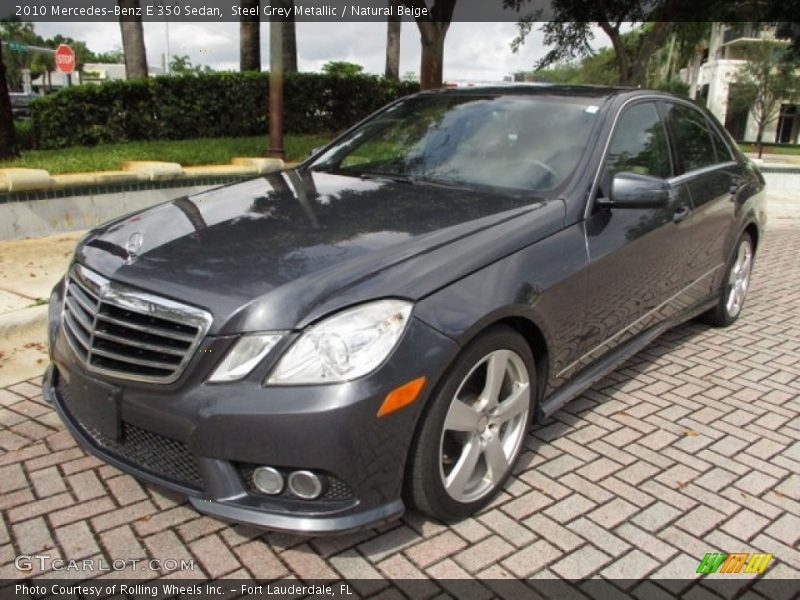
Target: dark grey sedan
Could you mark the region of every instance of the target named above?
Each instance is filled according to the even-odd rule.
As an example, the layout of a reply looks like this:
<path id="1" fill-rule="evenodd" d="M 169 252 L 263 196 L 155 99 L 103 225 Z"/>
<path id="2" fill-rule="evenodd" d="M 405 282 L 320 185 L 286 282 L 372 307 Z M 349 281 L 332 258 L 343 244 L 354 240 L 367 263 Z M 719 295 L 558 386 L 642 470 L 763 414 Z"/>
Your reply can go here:
<path id="1" fill-rule="evenodd" d="M 50 308 L 51 358 L 43 389 L 72 433 L 89 451 L 137 477 L 188 495 L 198 511 L 267 528 L 313 533 L 338 532 L 394 519 L 409 505 L 445 521 L 463 518 L 486 505 L 505 483 L 534 421 L 549 415 L 668 328 L 699 315 L 717 327 L 732 324 L 741 313 L 765 216 L 763 178 L 709 113 L 684 99 L 653 91 L 547 86 L 428 91 L 393 103 L 339 137 L 298 168 L 182 198 L 119 219 L 91 231 L 80 243 L 66 277 L 53 291 Z"/>

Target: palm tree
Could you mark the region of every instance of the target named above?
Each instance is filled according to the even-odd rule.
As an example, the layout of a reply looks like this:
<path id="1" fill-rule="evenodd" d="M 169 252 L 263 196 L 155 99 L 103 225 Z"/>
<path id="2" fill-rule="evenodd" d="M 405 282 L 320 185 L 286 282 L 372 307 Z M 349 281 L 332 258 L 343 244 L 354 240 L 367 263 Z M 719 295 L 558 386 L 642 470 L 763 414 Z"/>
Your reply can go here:
<path id="1" fill-rule="evenodd" d="M 2 54 L 2 41 L 0 41 L 0 159 L 10 159 L 17 156 L 16 138 L 13 120 L 13 114 L 6 77 L 6 69 Z"/>
<path id="2" fill-rule="evenodd" d="M 120 16 L 120 24 L 127 79 L 143 78 L 148 76 L 148 68 L 142 21 L 141 16 Z M 117 0 L 118 6 L 129 15 L 134 15 L 138 13 L 140 8 L 139 0 Z"/>
<path id="3" fill-rule="evenodd" d="M 297 63 L 296 27 L 294 15 L 294 0 L 283 0 L 282 5 L 289 9 L 289 17 L 284 20 L 283 31 L 283 59 L 284 73 L 296 73 L 298 69 Z"/>
<path id="4" fill-rule="evenodd" d="M 399 5 L 399 0 L 388 0 L 389 7 L 392 9 L 392 16 L 387 18 L 387 36 L 386 55 L 385 78 L 397 81 L 399 77 L 400 43 L 401 27 L 402 19 L 397 14 L 397 8 Z"/>
<path id="5" fill-rule="evenodd" d="M 251 14 L 259 15 L 260 9 L 260 0 L 240 0 L 240 6 L 243 13 L 247 13 L 247 17 L 243 14 L 240 18 L 240 69 L 242 72 L 249 71 L 261 71 L 260 41 L 260 18 Z"/>

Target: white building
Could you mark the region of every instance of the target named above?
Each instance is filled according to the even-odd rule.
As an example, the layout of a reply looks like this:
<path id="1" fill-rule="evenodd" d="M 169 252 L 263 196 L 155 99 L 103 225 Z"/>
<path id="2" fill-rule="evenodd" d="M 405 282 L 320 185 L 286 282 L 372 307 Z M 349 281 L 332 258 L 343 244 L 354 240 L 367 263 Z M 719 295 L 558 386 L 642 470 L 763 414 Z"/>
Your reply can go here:
<path id="1" fill-rule="evenodd" d="M 91 83 L 101 83 L 107 81 L 125 79 L 125 65 L 113 63 L 85 63 L 81 72 L 76 72 L 71 75 L 71 81 L 72 85 Z M 56 70 L 49 73 L 49 83 L 45 73 L 32 81 L 32 86 L 35 92 L 45 91 L 48 87 L 54 90 L 68 85 L 68 76 Z M 151 77 L 163 74 L 163 69 L 150 66 L 148 70 Z"/>
<path id="2" fill-rule="evenodd" d="M 755 142 L 757 135 L 757 126 L 751 114 L 744 110 L 737 110 L 729 104 L 729 89 L 739 68 L 746 63 L 747 46 L 765 39 L 774 39 L 771 28 L 753 23 L 739 23 L 733 24 L 713 23 L 711 35 L 701 61 L 696 61 L 680 71 L 682 79 L 696 90 L 696 100 L 707 107 L 718 118 L 737 141 Z M 797 104 L 787 102 L 781 105 L 779 118 L 767 125 L 762 139 L 766 143 L 797 144 L 800 131 L 800 110 Z"/>

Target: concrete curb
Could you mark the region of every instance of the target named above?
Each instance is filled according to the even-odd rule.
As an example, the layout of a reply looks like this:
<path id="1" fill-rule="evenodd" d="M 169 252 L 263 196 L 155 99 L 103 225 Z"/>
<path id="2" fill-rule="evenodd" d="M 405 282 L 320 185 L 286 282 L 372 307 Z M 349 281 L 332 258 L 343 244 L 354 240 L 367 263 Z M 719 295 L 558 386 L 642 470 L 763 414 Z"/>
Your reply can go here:
<path id="1" fill-rule="evenodd" d="M 28 333 L 37 329 L 42 330 L 46 328 L 48 317 L 48 305 L 45 304 L 26 308 L 3 314 L 0 314 L 0 338 L 4 339 Z"/>
<path id="2" fill-rule="evenodd" d="M 44 189 L 49 189 L 53 186 L 53 182 L 48 171 L 40 169 L 14 168 L 0 169 L 0 191 L 14 192 Z"/>
<path id="3" fill-rule="evenodd" d="M 282 170 L 296 163 L 286 163 L 280 159 L 260 157 L 234 157 L 230 164 L 201 165 L 184 167 L 177 163 L 158 161 L 124 161 L 121 166 L 121 170 L 51 175 L 47 170 L 16 168 L 0 169 L 0 193 L 11 192 L 64 189 L 88 186 L 97 186 L 140 182 L 145 181 L 168 181 L 192 180 L 199 177 L 227 175 L 236 176 L 255 176 Z"/>
<path id="4" fill-rule="evenodd" d="M 255 169 L 258 174 L 263 174 L 278 171 L 289 167 L 289 164 L 280 159 L 276 158 L 248 157 L 237 157 L 232 159 L 231 164 L 236 167 Z"/>
<path id="5" fill-rule="evenodd" d="M 146 179 L 153 181 L 158 181 L 178 178 L 184 175 L 184 171 L 180 164 L 171 162 L 151 161 L 125 161 L 122 165 L 123 170 L 144 175 Z"/>
<path id="6" fill-rule="evenodd" d="M 64 189 L 92 185 L 111 185 L 144 181 L 149 179 L 146 174 L 132 171 L 104 171 L 106 172 L 86 173 L 73 173 L 53 175 L 52 179 L 56 188 Z"/>

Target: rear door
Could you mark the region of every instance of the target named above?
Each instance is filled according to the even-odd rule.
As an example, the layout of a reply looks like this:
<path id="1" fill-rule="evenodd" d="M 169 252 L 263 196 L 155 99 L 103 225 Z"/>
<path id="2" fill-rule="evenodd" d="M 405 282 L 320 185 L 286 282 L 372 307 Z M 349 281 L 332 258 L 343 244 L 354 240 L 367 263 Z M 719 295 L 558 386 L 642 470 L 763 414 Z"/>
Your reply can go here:
<path id="1" fill-rule="evenodd" d="M 735 159 L 724 138 L 702 111 L 689 103 L 677 102 L 664 102 L 663 107 L 672 141 L 677 169 L 673 183 L 683 185 L 687 188 L 693 211 L 687 219 L 691 232 L 688 271 L 692 300 L 701 301 L 718 289 L 732 242 L 731 235 L 735 235 L 736 195 L 743 178 L 742 166 Z"/>

